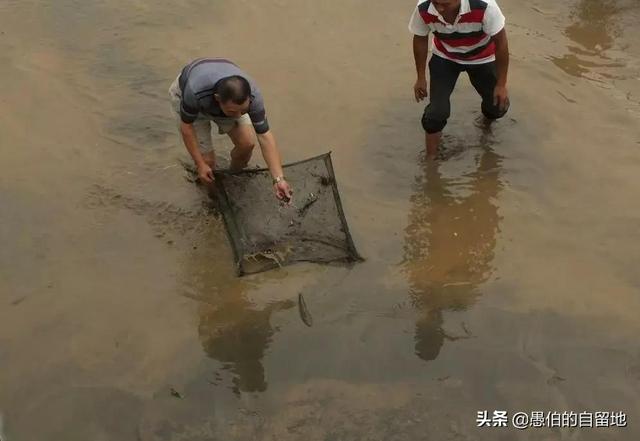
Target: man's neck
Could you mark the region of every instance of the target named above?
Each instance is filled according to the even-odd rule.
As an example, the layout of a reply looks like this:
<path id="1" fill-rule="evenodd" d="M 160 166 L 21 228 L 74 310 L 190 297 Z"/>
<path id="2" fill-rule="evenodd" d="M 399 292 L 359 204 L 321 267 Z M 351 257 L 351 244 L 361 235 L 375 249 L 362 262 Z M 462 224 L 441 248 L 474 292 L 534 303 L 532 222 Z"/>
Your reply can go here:
<path id="1" fill-rule="evenodd" d="M 444 20 L 448 23 L 450 24 L 454 24 L 457 17 L 458 17 L 460 10 L 460 4 L 457 9 L 453 12 L 443 15 Z"/>

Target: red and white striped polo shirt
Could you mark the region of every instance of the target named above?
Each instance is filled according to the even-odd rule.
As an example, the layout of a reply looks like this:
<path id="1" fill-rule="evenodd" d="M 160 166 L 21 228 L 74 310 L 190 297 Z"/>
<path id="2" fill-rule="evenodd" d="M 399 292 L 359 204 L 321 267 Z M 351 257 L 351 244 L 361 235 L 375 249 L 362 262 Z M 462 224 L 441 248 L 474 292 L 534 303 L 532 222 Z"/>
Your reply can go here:
<path id="1" fill-rule="evenodd" d="M 430 0 L 419 0 L 410 20 L 409 29 L 414 35 L 426 36 L 429 32 L 433 32 L 433 54 L 463 64 L 480 64 L 495 61 L 495 45 L 491 38 L 502 30 L 505 24 L 505 18 L 495 0 L 461 0 L 460 10 L 454 24 L 447 23 L 434 6 Z"/>

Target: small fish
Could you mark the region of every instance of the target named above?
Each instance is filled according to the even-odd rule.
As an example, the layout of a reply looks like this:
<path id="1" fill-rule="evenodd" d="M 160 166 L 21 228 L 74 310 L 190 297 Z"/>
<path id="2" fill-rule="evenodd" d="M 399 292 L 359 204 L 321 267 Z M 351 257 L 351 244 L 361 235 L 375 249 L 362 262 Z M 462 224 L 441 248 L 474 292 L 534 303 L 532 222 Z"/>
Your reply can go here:
<path id="1" fill-rule="evenodd" d="M 302 293 L 299 293 L 298 302 L 300 316 L 303 323 L 309 327 L 312 327 L 313 323 L 313 320 L 304 300 Z"/>
<path id="2" fill-rule="evenodd" d="M 184 397 L 177 391 L 172 387 L 170 389 L 170 393 L 173 397 L 181 399 Z"/>
<path id="3" fill-rule="evenodd" d="M 302 207 L 298 209 L 298 215 L 301 216 L 305 215 L 308 210 L 314 203 L 318 201 L 319 197 L 315 194 L 310 192 L 305 203 Z"/>

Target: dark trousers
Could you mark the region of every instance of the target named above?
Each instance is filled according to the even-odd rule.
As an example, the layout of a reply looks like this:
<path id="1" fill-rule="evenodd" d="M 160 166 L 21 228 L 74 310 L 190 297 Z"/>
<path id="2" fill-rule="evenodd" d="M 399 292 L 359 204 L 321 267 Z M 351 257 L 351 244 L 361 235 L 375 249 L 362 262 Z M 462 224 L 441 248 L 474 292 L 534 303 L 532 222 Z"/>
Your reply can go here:
<path id="1" fill-rule="evenodd" d="M 450 115 L 450 97 L 453 91 L 460 73 L 466 71 L 473 86 L 480 95 L 482 99 L 481 109 L 483 114 L 489 119 L 497 119 L 503 117 L 507 110 L 500 110 L 498 106 L 494 105 L 494 90 L 497 82 L 495 62 L 491 62 L 477 65 L 464 65 L 433 55 L 429 63 L 430 80 L 429 103 L 425 109 L 422 119 L 422 125 L 427 133 L 436 133 L 442 131 L 445 126 Z"/>

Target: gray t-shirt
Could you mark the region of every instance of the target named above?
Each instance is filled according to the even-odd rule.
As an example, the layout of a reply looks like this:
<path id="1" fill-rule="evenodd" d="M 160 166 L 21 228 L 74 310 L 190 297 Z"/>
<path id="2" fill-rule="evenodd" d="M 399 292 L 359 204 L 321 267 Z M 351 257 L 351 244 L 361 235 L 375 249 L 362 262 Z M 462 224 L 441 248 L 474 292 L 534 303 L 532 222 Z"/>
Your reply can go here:
<path id="1" fill-rule="evenodd" d="M 200 113 L 215 117 L 226 117 L 214 96 L 218 82 L 224 78 L 235 75 L 243 77 L 249 82 L 251 89 L 250 104 L 248 113 L 257 134 L 266 133 L 269 129 L 262 95 L 253 80 L 236 65 L 228 60 L 213 58 L 201 58 L 194 61 L 184 67 L 179 78 L 179 86 L 182 93 L 180 108 L 180 113 L 182 121 L 189 124 L 194 122 Z"/>

